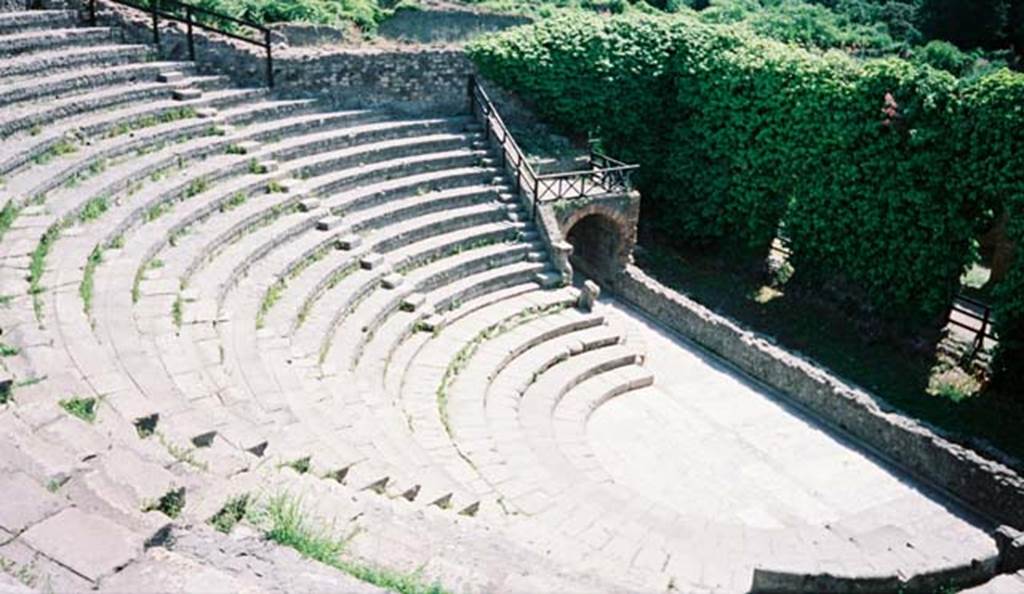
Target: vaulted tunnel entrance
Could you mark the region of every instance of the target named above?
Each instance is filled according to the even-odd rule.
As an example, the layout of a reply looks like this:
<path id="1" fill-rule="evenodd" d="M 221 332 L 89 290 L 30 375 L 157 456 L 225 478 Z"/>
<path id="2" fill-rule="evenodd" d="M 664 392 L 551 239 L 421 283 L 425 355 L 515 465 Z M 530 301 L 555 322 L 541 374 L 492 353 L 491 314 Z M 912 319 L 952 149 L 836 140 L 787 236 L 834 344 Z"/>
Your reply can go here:
<path id="1" fill-rule="evenodd" d="M 575 269 L 586 275 L 600 279 L 608 278 L 623 267 L 628 252 L 627 239 L 624 235 L 619 222 L 602 213 L 590 213 L 579 217 L 568 229 L 566 238 L 573 247 L 572 262 Z"/>

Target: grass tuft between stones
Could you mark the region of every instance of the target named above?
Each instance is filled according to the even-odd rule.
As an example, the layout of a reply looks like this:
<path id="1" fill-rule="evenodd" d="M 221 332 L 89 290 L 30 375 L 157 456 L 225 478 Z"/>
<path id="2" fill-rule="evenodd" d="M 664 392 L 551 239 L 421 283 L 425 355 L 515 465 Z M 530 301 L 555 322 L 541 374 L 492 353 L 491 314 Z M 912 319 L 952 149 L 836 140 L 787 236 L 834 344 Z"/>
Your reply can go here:
<path id="1" fill-rule="evenodd" d="M 58 403 L 67 413 L 89 423 L 93 423 L 96 418 L 98 403 L 97 398 L 83 398 L 76 397 L 68 399 L 62 400 Z"/>
<path id="2" fill-rule="evenodd" d="M 220 532 L 227 534 L 248 514 L 251 498 L 249 494 L 242 494 L 230 498 L 220 510 L 208 520 L 208 523 Z"/>
<path id="3" fill-rule="evenodd" d="M 179 516 L 185 505 L 185 487 L 175 489 L 171 489 L 157 500 L 143 507 L 142 512 L 159 511 L 173 520 Z"/>
<path id="4" fill-rule="evenodd" d="M 299 500 L 287 494 L 280 494 L 270 498 L 267 504 L 250 512 L 247 517 L 260 529 L 267 540 L 292 548 L 303 556 L 334 567 L 360 580 L 399 594 L 448 594 L 439 583 L 426 583 L 418 573 L 402 573 L 344 558 L 343 553 L 348 540 L 333 536 L 329 530 L 315 526 Z"/>

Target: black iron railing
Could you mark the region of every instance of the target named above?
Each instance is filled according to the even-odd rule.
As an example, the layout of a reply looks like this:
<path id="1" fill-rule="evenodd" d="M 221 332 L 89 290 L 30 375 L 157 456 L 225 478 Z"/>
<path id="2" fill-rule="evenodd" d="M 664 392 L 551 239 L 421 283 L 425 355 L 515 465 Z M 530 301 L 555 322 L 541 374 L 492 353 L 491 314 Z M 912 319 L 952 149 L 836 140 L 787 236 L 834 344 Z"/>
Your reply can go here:
<path id="1" fill-rule="evenodd" d="M 502 119 L 486 92 L 479 84 L 474 76 L 469 76 L 468 91 L 471 113 L 483 124 L 485 138 L 498 146 L 501 165 L 514 177 L 518 192 L 527 198 L 531 211 L 531 216 L 535 215 L 537 204 L 557 200 L 590 197 L 613 192 L 626 192 L 632 189 L 632 174 L 639 166 L 627 164 L 592 150 L 589 159 L 589 169 L 558 173 L 538 174 L 528 160 Z"/>
<path id="2" fill-rule="evenodd" d="M 975 334 L 972 346 L 972 355 L 984 347 L 986 338 L 997 342 L 998 338 L 994 332 L 991 307 L 985 303 L 958 293 L 954 299 L 948 322 Z M 961 317 L 967 320 L 962 322 Z"/>
<path id="3" fill-rule="evenodd" d="M 194 32 L 197 28 L 257 46 L 264 50 L 266 62 L 265 76 L 268 87 L 274 88 L 271 30 L 260 24 L 175 0 L 148 0 L 148 6 L 126 0 L 108 0 L 115 3 L 148 13 L 150 17 L 154 44 L 160 46 L 161 40 L 159 24 L 161 19 L 184 24 L 186 28 L 187 45 L 190 60 L 196 60 Z M 89 22 L 95 26 L 97 18 L 97 0 L 88 0 Z M 246 30 L 252 31 L 252 36 L 242 34 Z M 228 26 L 216 26 L 218 22 Z"/>

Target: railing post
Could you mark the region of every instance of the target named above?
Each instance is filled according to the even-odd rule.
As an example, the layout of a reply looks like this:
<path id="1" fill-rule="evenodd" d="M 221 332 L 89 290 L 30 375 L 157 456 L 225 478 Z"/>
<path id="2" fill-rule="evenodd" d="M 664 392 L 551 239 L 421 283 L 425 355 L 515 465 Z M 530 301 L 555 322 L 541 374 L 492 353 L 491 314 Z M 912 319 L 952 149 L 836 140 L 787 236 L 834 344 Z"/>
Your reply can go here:
<path id="1" fill-rule="evenodd" d="M 532 195 L 531 204 L 531 221 L 536 221 L 536 217 L 537 213 L 539 196 L 539 179 L 535 177 L 533 181 Z"/>
<path id="2" fill-rule="evenodd" d="M 984 346 L 984 342 L 990 320 L 991 309 L 986 305 L 984 309 L 984 314 L 981 327 L 977 337 L 977 343 L 976 350 L 981 350 Z"/>
<path id="3" fill-rule="evenodd" d="M 193 14 L 191 5 L 186 5 L 187 42 L 188 46 L 189 58 L 193 63 L 196 59 L 193 29 Z"/>
<path id="4" fill-rule="evenodd" d="M 273 63 L 271 44 L 271 31 L 268 29 L 264 29 L 264 34 L 266 53 L 266 76 L 268 89 L 274 89 Z"/>
<path id="5" fill-rule="evenodd" d="M 89 0 L 89 21 L 90 25 L 94 26 L 97 24 L 96 9 L 96 0 Z"/>
<path id="6" fill-rule="evenodd" d="M 467 97 L 468 97 L 470 113 L 475 116 L 475 112 L 474 105 L 476 97 L 475 90 L 476 82 L 475 75 L 471 74 L 467 78 Z"/>
<path id="7" fill-rule="evenodd" d="M 159 0 L 151 0 L 151 10 L 154 44 L 159 48 L 160 43 L 159 24 L 158 16 L 159 4 Z"/>

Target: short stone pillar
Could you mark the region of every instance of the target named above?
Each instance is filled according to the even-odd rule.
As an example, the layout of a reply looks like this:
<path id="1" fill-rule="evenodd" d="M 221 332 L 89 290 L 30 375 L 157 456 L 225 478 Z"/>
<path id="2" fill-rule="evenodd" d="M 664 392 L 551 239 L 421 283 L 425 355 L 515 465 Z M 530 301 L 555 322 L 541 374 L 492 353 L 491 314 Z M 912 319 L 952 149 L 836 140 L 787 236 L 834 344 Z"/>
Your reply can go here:
<path id="1" fill-rule="evenodd" d="M 599 297 L 601 292 L 600 286 L 594 281 L 589 279 L 584 282 L 578 301 L 578 307 L 585 312 L 592 312 Z"/>

